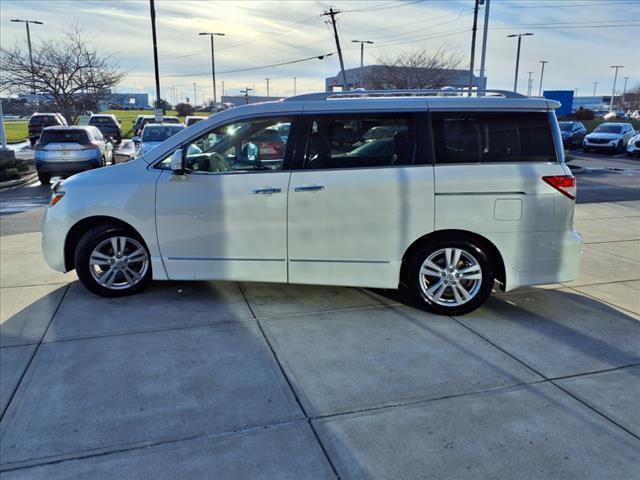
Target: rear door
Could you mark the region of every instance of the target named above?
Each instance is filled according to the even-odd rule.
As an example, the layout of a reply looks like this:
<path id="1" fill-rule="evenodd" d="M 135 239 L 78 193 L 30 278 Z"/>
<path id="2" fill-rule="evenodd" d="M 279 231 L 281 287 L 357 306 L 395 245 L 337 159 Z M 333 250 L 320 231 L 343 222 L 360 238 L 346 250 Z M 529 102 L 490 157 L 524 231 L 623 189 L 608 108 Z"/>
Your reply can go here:
<path id="1" fill-rule="evenodd" d="M 412 241 L 433 230 L 433 166 L 427 163 L 416 133 L 427 125 L 414 113 L 376 113 L 323 113 L 306 117 L 306 134 L 299 146 L 296 166 L 292 174 L 289 188 L 288 225 L 289 282 L 296 283 L 344 285 L 397 288 L 402 256 Z M 392 131 L 388 137 L 368 139 L 367 131 L 380 126 Z"/>

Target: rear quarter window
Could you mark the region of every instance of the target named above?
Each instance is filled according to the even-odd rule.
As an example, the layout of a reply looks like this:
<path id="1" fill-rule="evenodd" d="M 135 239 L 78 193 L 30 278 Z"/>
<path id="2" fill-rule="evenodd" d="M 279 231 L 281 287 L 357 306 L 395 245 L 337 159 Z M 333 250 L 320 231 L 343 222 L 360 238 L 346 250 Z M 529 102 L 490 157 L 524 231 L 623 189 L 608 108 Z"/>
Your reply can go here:
<path id="1" fill-rule="evenodd" d="M 502 163 L 525 162 L 558 162 L 552 130 L 547 113 L 543 112 L 493 112 L 489 113 L 467 112 L 438 112 L 432 114 L 435 156 L 436 162 L 440 164 L 461 163 Z"/>

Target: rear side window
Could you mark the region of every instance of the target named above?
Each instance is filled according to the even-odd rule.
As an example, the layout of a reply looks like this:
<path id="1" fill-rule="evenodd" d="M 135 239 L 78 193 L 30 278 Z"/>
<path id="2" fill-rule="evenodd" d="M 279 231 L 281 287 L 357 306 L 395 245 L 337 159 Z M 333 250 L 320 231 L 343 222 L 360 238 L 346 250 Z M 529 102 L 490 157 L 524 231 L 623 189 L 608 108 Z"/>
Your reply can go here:
<path id="1" fill-rule="evenodd" d="M 334 169 L 399 166 L 412 164 L 416 146 L 415 124 L 413 114 L 342 114 L 316 116 L 311 119 L 311 126 L 304 159 L 304 169 Z"/>
<path id="2" fill-rule="evenodd" d="M 87 143 L 89 140 L 86 131 L 78 130 L 55 130 L 51 131 L 44 131 L 41 136 L 39 143 L 43 146 L 52 143 Z"/>
<path id="3" fill-rule="evenodd" d="M 557 162 L 554 139 L 547 114 L 543 112 L 507 112 L 485 113 L 467 112 L 432 113 L 432 118 L 436 163 L 444 164 L 449 163 L 531 162 Z"/>
<path id="4" fill-rule="evenodd" d="M 113 125 L 116 123 L 115 122 L 112 118 L 108 117 L 91 117 L 89 121 L 90 126 L 91 125 Z"/>

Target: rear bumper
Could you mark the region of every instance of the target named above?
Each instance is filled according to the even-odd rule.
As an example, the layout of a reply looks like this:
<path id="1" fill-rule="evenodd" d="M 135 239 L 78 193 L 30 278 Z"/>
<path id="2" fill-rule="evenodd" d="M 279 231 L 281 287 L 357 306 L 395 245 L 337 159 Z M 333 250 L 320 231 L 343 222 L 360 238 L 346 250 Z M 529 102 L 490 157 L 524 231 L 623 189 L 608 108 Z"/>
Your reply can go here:
<path id="1" fill-rule="evenodd" d="M 71 175 L 85 171 L 101 167 L 101 161 L 96 159 L 90 159 L 92 160 L 72 161 L 62 161 L 56 162 L 36 160 L 36 170 L 40 173 L 47 173 L 51 175 Z"/>
<path id="2" fill-rule="evenodd" d="M 575 231 L 569 231 L 532 232 L 517 234 L 507 234 L 496 242 L 498 249 L 502 252 L 505 265 L 506 282 L 505 291 L 509 291 L 520 287 L 547 284 L 569 282 L 579 277 L 583 243 L 581 234 Z M 518 256 L 523 252 L 533 252 L 538 253 L 525 256 Z"/>

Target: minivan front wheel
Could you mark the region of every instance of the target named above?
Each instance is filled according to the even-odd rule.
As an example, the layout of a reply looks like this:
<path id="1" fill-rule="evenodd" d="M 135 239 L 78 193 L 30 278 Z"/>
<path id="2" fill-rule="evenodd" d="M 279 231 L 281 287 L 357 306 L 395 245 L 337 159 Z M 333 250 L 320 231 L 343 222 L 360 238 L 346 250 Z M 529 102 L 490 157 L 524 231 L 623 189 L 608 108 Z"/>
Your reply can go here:
<path id="1" fill-rule="evenodd" d="M 95 227 L 86 232 L 78 244 L 75 254 L 75 264 L 77 275 L 86 288 L 99 295 L 107 297 L 115 297 L 133 294 L 143 289 L 150 283 L 152 278 L 149 253 L 142 240 L 136 235 L 121 227 L 108 225 Z"/>
<path id="2" fill-rule="evenodd" d="M 474 242 L 465 240 L 447 240 L 427 245 L 414 255 L 409 274 L 409 288 L 413 295 L 423 306 L 427 310 L 434 313 L 448 315 L 461 315 L 471 312 L 483 304 L 491 292 L 494 281 L 494 276 L 488 256 L 479 245 Z"/>

